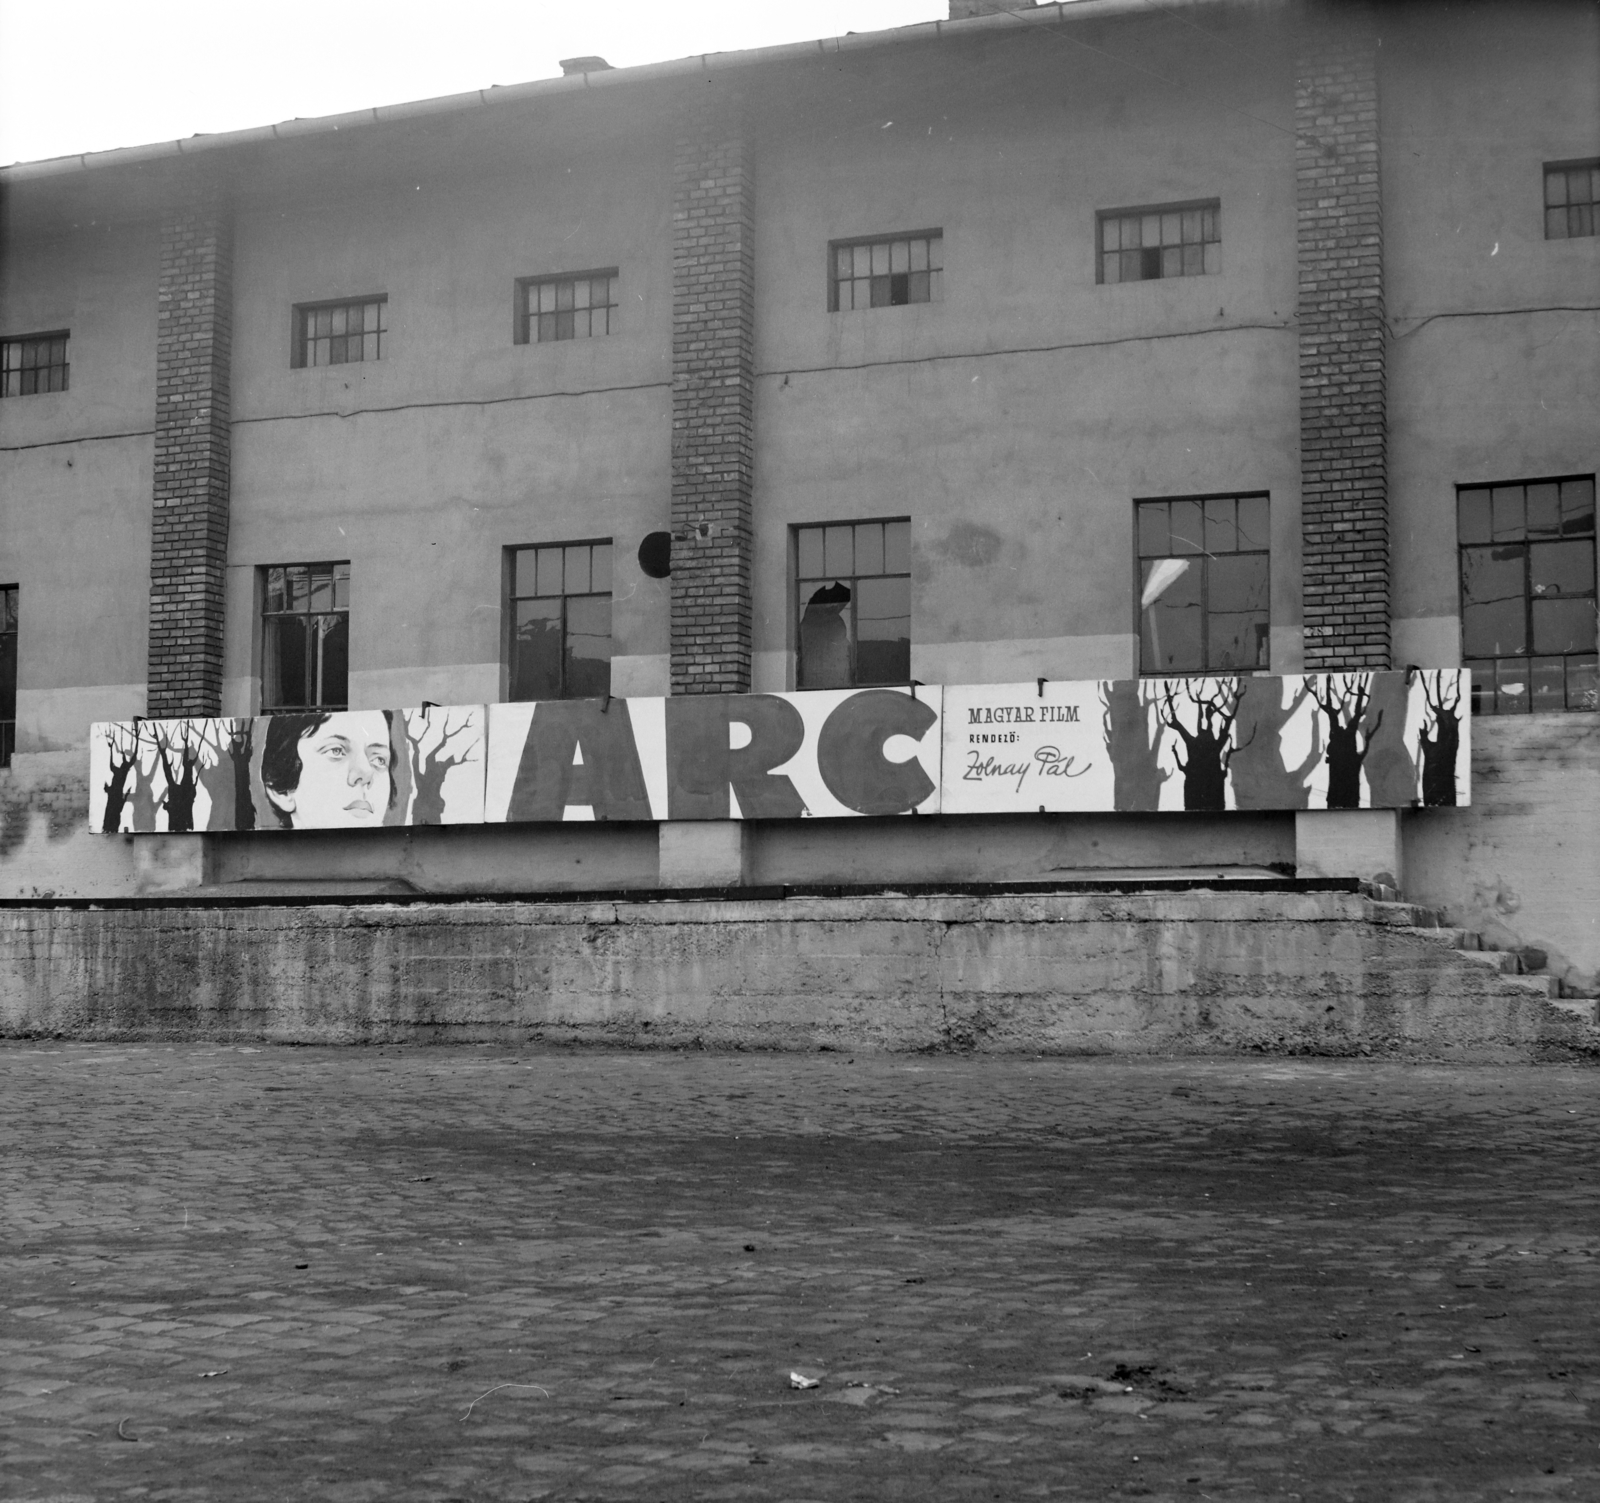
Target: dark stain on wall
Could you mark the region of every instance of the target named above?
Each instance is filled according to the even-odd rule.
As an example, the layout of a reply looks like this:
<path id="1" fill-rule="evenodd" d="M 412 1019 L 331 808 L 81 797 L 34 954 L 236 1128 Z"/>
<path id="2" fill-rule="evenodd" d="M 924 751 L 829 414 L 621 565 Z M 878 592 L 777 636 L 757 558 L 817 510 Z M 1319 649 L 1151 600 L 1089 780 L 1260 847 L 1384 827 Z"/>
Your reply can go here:
<path id="1" fill-rule="evenodd" d="M 990 565 L 998 559 L 1004 541 L 1001 535 L 992 528 L 969 522 L 960 522 L 953 525 L 944 539 L 932 545 L 933 551 L 942 558 L 952 563 L 967 567 L 982 567 Z"/>

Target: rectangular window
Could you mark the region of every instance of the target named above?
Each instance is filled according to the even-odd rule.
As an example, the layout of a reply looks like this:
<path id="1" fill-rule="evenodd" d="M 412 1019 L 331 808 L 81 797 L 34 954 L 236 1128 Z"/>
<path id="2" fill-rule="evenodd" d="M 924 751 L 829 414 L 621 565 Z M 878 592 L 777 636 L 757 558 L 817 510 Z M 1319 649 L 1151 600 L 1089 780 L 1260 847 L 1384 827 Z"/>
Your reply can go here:
<path id="1" fill-rule="evenodd" d="M 305 708 L 342 709 L 348 707 L 349 565 L 348 561 L 272 566 L 266 569 L 262 641 L 262 707 L 265 712 Z"/>
<path id="2" fill-rule="evenodd" d="M 618 332 L 620 309 L 617 303 L 617 268 L 522 279 L 517 284 L 516 343 L 537 343 L 598 337 Z"/>
<path id="3" fill-rule="evenodd" d="M 896 520 L 799 527 L 795 529 L 798 620 L 798 687 L 804 689 L 838 688 L 882 684 L 904 684 L 910 681 L 910 601 L 909 518 Z"/>
<path id="4" fill-rule="evenodd" d="M 1457 488 L 1460 562 L 1463 664 L 1472 671 L 1473 712 L 1483 714 L 1597 709 L 1597 680 L 1595 478 L 1591 476 Z"/>
<path id="5" fill-rule="evenodd" d="M 18 585 L 0 586 L 0 767 L 10 767 L 15 741 L 18 620 Z"/>
<path id="6" fill-rule="evenodd" d="M 68 389 L 69 367 L 67 352 L 69 332 L 64 330 L 0 340 L 0 398 L 63 391 Z"/>
<path id="7" fill-rule="evenodd" d="M 1268 496 L 1263 494 L 1136 501 L 1140 594 L 1140 673 L 1153 675 L 1267 670 L 1269 663 L 1269 539 Z"/>
<path id="8" fill-rule="evenodd" d="M 379 360 L 382 355 L 383 338 L 386 332 L 386 294 L 353 300 L 297 305 L 294 311 L 293 367 L 300 368 Z"/>
<path id="9" fill-rule="evenodd" d="M 585 542 L 533 546 L 511 550 L 509 700 L 517 701 L 598 697 L 610 694 L 612 643 L 612 546 L 609 539 Z"/>
<path id="10" fill-rule="evenodd" d="M 936 229 L 895 236 L 831 242 L 829 252 L 829 311 L 840 311 L 942 301 L 942 231 Z"/>
<path id="11" fill-rule="evenodd" d="M 1099 212 L 1097 281 L 1106 284 L 1219 273 L 1220 269 L 1220 200 L 1210 200 L 1184 204 Z"/>
<path id="12" fill-rule="evenodd" d="M 1544 171 L 1545 234 L 1547 239 L 1594 237 L 1600 232 L 1600 158 L 1587 161 L 1545 164 Z"/>

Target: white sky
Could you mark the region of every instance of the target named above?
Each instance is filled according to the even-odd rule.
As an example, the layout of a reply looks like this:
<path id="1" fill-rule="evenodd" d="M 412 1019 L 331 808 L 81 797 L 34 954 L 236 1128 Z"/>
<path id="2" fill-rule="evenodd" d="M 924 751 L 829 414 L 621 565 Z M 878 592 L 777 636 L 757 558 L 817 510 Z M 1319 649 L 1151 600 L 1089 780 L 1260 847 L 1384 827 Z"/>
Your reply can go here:
<path id="1" fill-rule="evenodd" d="M 0 165 L 211 133 L 560 75 L 559 58 L 597 53 L 619 66 L 888 28 L 946 16 L 947 0 L 523 0 L 55 0 L 0 0 Z"/>

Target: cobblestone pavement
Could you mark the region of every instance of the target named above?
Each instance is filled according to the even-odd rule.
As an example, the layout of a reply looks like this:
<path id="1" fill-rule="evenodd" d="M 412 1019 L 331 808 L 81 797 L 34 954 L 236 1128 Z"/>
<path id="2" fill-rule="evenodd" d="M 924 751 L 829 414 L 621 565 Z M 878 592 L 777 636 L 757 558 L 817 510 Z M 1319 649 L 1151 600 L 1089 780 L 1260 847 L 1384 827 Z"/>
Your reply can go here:
<path id="1" fill-rule="evenodd" d="M 0 1048 L 0 1495 L 11 1500 L 481 1500 L 1318 1499 L 1600 1498 L 1597 1072 L 1570 1067 L 1457 1069 L 1298 1061 L 1149 1062 L 557 1052 L 478 1048 L 335 1049 L 12 1044 Z M 792 1390 L 791 1369 L 821 1381 Z"/>

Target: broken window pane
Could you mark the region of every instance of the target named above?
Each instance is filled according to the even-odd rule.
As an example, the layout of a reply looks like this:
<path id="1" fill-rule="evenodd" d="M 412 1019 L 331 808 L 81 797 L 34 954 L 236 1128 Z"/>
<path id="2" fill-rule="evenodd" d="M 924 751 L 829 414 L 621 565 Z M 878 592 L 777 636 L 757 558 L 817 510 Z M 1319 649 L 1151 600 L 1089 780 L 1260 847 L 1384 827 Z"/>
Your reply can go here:
<path id="1" fill-rule="evenodd" d="M 834 584 L 817 589 L 803 602 L 799 633 L 798 684 L 803 689 L 850 687 L 851 645 L 849 633 L 852 593 L 846 585 Z"/>
<path id="2" fill-rule="evenodd" d="M 801 688 L 844 687 L 855 684 L 907 682 L 910 671 L 909 521 L 868 522 L 797 528 L 796 534 L 797 583 L 799 587 L 798 681 Z"/>
<path id="3" fill-rule="evenodd" d="M 1167 559 L 1145 565 L 1142 580 L 1141 645 L 1141 673 L 1175 673 L 1198 672 L 1204 669 L 1204 614 L 1202 602 L 1202 571 L 1195 559 Z"/>
<path id="4" fill-rule="evenodd" d="M 939 231 L 920 236 L 896 237 L 831 247 L 829 307 L 835 311 L 904 305 L 939 300 L 941 293 L 939 269 L 942 265 L 942 237 Z"/>
<path id="5" fill-rule="evenodd" d="M 1097 271 L 1098 280 L 1108 283 L 1210 274 L 1220 268 L 1218 237 L 1219 207 L 1215 202 L 1132 214 L 1101 214 L 1098 223 L 1100 261 Z"/>

